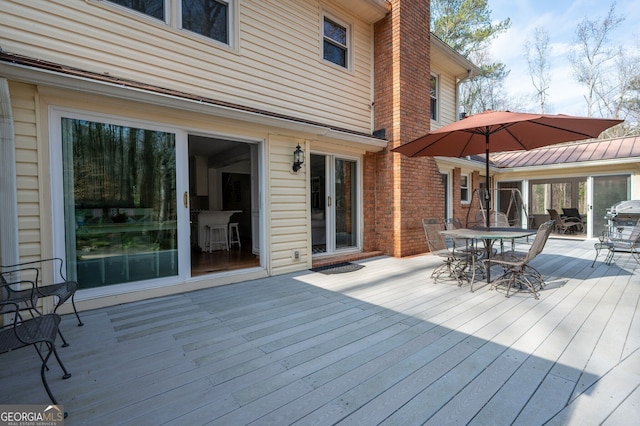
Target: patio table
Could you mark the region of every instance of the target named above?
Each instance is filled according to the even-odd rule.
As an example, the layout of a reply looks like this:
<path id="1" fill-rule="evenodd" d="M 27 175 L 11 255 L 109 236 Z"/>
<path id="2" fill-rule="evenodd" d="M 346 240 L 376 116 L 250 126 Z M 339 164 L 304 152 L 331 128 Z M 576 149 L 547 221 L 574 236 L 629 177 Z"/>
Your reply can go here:
<path id="1" fill-rule="evenodd" d="M 489 262 L 485 262 L 485 266 L 488 285 L 491 281 L 490 274 L 490 259 L 492 254 L 495 241 L 512 240 L 516 238 L 521 238 L 530 236 L 536 234 L 537 230 L 533 229 L 515 228 L 492 228 L 489 230 L 479 227 L 477 228 L 461 228 L 441 231 L 441 234 L 447 236 L 454 238 L 460 238 L 472 241 L 474 244 L 481 240 L 484 245 L 486 258 Z M 475 278 L 475 256 L 471 256 L 472 262 L 471 269 L 473 271 L 469 290 L 473 292 L 473 286 Z"/>

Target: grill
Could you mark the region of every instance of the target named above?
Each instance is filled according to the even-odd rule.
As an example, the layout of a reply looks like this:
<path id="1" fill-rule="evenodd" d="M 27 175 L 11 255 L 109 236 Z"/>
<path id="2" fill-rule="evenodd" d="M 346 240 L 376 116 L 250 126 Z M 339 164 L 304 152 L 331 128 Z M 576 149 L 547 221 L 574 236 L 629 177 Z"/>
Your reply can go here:
<path id="1" fill-rule="evenodd" d="M 604 218 L 608 221 L 608 226 L 611 232 L 622 238 L 628 237 L 631 232 L 631 228 L 635 225 L 640 217 L 640 200 L 628 200 L 619 202 L 608 209 Z"/>

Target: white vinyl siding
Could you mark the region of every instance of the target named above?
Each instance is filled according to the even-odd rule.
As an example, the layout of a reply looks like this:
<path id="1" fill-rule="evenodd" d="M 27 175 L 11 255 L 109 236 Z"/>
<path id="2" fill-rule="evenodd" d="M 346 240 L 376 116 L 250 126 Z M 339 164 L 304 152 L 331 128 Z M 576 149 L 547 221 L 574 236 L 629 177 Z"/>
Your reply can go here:
<path id="1" fill-rule="evenodd" d="M 372 26 L 352 16 L 344 16 L 352 23 L 352 60 L 351 73 L 335 67 L 321 66 L 321 38 L 323 10 L 327 5 L 339 8 L 339 2 L 312 1 L 284 2 L 273 0 L 238 2 L 238 44 L 232 48 L 189 35 L 162 22 L 138 16 L 93 0 L 53 0 L 45 2 L 4 2 L 0 19 L 4 50 L 112 76 L 145 83 L 330 125 L 367 133 L 371 132 L 371 109 L 373 41 Z"/>
<path id="2" fill-rule="evenodd" d="M 308 202 L 307 165 L 308 155 L 299 173 L 292 173 L 291 167 L 295 148 L 299 143 L 306 156 L 308 148 L 304 140 L 271 135 L 269 139 L 267 164 L 269 165 L 268 200 L 270 219 L 267 229 L 270 234 L 271 244 L 270 248 L 272 269 L 271 273 L 275 275 L 300 270 L 300 265 L 304 265 L 311 260 L 307 249 L 310 245 L 310 234 L 308 220 Z M 299 250 L 300 260 L 294 260 L 292 254 L 295 250 Z"/>
<path id="3" fill-rule="evenodd" d="M 455 76 L 443 69 L 440 69 L 436 64 L 432 64 L 432 76 L 437 76 L 437 103 L 438 107 L 437 116 L 437 120 L 432 120 L 432 129 L 446 125 L 457 120 L 456 113 L 456 97 Z"/>
<path id="4" fill-rule="evenodd" d="M 16 176 L 18 211 L 18 232 L 20 261 L 32 261 L 43 257 L 41 242 L 45 236 L 43 227 L 41 223 L 40 192 L 39 185 L 46 185 L 47 179 L 39 183 L 39 160 L 37 148 L 36 100 L 34 87 L 23 83 L 10 82 L 9 86 L 14 123 L 16 151 Z"/>

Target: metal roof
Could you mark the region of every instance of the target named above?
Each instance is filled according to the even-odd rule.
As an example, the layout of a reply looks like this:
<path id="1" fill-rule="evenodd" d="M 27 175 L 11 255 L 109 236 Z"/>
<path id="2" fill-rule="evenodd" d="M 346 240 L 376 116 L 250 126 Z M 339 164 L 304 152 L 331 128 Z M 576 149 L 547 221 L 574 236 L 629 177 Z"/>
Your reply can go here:
<path id="1" fill-rule="evenodd" d="M 490 159 L 494 166 L 504 168 L 510 168 L 575 163 L 604 160 L 627 159 L 637 157 L 640 162 L 640 135 L 602 140 L 593 140 L 565 143 L 527 151 L 513 151 L 490 154 Z"/>

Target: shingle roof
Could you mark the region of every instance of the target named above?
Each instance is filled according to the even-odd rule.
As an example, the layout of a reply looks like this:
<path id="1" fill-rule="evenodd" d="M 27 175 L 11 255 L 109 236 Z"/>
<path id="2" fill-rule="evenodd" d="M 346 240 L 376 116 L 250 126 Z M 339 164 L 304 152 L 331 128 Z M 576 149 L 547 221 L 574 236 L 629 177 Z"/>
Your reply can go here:
<path id="1" fill-rule="evenodd" d="M 604 140 L 593 140 L 553 145 L 528 151 L 514 151 L 490 154 L 490 159 L 494 166 L 508 168 L 534 166 L 606 160 L 620 159 L 638 157 L 640 162 L 640 135 Z"/>

